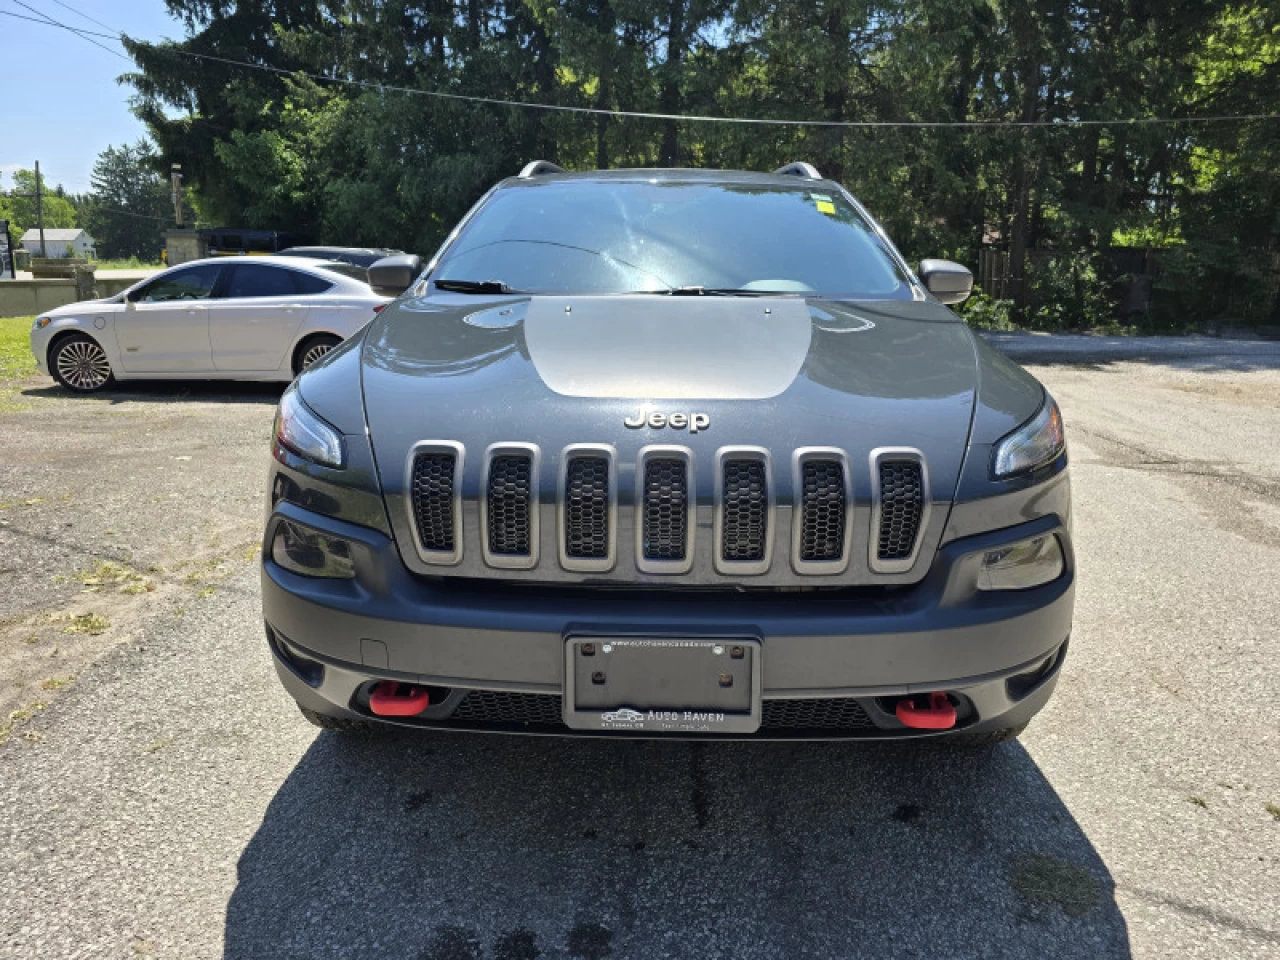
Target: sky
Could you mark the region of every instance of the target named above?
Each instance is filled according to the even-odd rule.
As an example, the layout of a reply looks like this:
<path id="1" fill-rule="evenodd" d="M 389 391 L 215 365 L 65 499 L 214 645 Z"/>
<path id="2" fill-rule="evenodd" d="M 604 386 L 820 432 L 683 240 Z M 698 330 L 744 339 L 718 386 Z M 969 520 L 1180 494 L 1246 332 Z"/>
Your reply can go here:
<path id="1" fill-rule="evenodd" d="M 63 185 L 70 193 L 88 192 L 94 159 L 108 146 L 134 142 L 147 132 L 127 106 L 132 88 L 115 83 L 117 77 L 134 69 L 133 61 L 119 59 L 69 31 L 0 15 L 0 66 L 5 80 L 0 85 L 0 188 L 12 188 L 12 171 L 39 162 L 48 186 Z M 132 37 L 151 40 L 183 37 L 183 26 L 168 15 L 163 0 L 61 0 L 21 0 L 25 4 L 58 21 L 86 30 L 107 32 L 102 26 L 75 14 L 69 7 Z M 35 18 L 36 14 L 12 0 L 0 0 L 0 11 Z M 118 43 L 96 36 L 97 42 L 123 53 Z"/>

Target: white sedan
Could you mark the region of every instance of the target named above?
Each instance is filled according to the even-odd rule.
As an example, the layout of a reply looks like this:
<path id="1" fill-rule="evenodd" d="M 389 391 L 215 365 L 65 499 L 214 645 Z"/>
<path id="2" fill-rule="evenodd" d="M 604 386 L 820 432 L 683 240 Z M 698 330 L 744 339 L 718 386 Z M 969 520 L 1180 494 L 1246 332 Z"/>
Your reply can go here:
<path id="1" fill-rule="evenodd" d="M 287 381 L 368 323 L 391 298 L 375 294 L 361 278 L 361 268 L 315 259 L 248 256 L 199 260 L 178 265 L 137 284 L 113 298 L 69 304 L 37 316 L 31 332 L 31 346 L 39 370 L 79 393 L 100 390 L 114 379 L 238 379 Z"/>

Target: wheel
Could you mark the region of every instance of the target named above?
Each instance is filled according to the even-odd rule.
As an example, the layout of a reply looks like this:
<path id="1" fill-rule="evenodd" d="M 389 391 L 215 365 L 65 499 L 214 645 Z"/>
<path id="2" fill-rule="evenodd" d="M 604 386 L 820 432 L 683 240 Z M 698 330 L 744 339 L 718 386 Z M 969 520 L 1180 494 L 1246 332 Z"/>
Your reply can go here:
<path id="1" fill-rule="evenodd" d="M 320 728 L 345 733 L 356 733 L 369 731 L 373 726 L 369 723 L 360 719 L 334 717 L 319 713 L 299 705 L 300 712 L 307 721 Z"/>
<path id="2" fill-rule="evenodd" d="M 112 371 L 106 353 L 96 340 L 86 334 L 76 333 L 59 340 L 51 351 L 49 367 L 56 380 L 65 387 L 76 392 L 89 393 L 101 390 L 112 381 Z"/>
<path id="3" fill-rule="evenodd" d="M 321 334 L 306 339 L 296 350 L 293 368 L 295 376 L 320 359 L 342 342 L 340 338 L 331 335 Z"/>
<path id="4" fill-rule="evenodd" d="M 941 738 L 941 742 L 949 746 L 968 749 L 981 748 L 1016 739 L 1028 727 L 1025 723 L 1016 727 L 995 730 L 984 733 L 966 734 L 962 733 L 947 737 Z"/>

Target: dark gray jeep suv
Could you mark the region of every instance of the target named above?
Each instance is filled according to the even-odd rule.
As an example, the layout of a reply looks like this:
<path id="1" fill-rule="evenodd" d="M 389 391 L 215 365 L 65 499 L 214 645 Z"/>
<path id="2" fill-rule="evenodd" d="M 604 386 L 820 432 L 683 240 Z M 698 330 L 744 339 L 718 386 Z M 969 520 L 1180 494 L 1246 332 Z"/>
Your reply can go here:
<path id="1" fill-rule="evenodd" d="M 313 723 L 339 729 L 380 721 L 413 727 L 606 736 L 902 739 L 943 735 L 972 744 L 1014 736 L 1049 699 L 1071 634 L 1074 579 L 1066 446 L 1058 408 L 1036 379 L 986 346 L 944 305 L 967 297 L 972 278 L 962 266 L 926 259 L 915 276 L 868 213 L 840 185 L 797 163 L 770 174 L 676 169 L 568 173 L 541 161 L 488 191 L 427 265 L 410 256 L 386 258 L 369 269 L 373 286 L 397 297 L 369 326 L 301 375 L 280 401 L 261 572 L 267 637 L 281 681 Z"/>

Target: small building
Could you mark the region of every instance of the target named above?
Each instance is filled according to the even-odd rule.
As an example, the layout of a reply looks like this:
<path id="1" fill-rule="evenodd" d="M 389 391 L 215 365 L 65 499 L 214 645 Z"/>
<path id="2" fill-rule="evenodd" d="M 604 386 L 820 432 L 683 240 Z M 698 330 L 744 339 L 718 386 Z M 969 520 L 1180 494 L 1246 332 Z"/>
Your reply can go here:
<path id="1" fill-rule="evenodd" d="M 96 259 L 95 241 L 85 230 L 78 228 L 45 228 L 44 233 L 45 256 L 51 258 L 78 257 Z M 41 256 L 41 239 L 39 229 L 31 228 L 23 236 L 20 244 L 34 256 Z"/>

